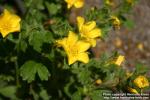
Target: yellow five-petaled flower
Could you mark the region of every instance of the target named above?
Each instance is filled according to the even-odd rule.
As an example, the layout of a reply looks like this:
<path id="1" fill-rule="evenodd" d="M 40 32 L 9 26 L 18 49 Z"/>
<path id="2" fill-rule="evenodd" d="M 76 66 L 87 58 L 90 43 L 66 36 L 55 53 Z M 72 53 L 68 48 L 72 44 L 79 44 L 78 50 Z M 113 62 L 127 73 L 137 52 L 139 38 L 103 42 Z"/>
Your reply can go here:
<path id="1" fill-rule="evenodd" d="M 141 76 L 139 76 L 134 80 L 134 84 L 138 87 L 141 88 L 148 87 L 149 86 L 149 82 L 145 76 L 139 75 Z"/>
<path id="2" fill-rule="evenodd" d="M 9 12 L 9 11 L 5 9 L 2 15 L 0 15 L 0 33 L 2 34 L 3 38 L 7 36 L 8 34 L 12 32 L 16 32 L 20 31 L 20 24 L 21 18 L 18 16 Z"/>
<path id="3" fill-rule="evenodd" d="M 83 7 L 84 3 L 84 0 L 65 0 L 65 1 L 67 4 L 67 8 L 69 9 L 73 6 L 77 7 L 75 8 L 79 8 Z"/>
<path id="4" fill-rule="evenodd" d="M 88 42 L 90 43 L 92 47 L 95 47 L 96 45 L 96 38 L 101 36 L 101 30 L 100 29 L 96 27 L 96 22 L 94 21 L 90 21 L 86 23 L 85 24 L 85 19 L 82 17 L 78 16 L 77 19 L 78 28 L 81 36 L 83 38 Z"/>
<path id="5" fill-rule="evenodd" d="M 60 40 L 57 40 L 57 44 L 63 47 L 68 57 L 68 61 L 69 65 L 70 65 L 77 61 L 80 61 L 84 63 L 88 63 L 89 61 L 88 52 L 85 51 L 88 50 L 90 48 L 90 44 L 84 41 L 80 40 L 78 40 L 78 35 L 77 35 L 71 31 L 70 30 L 68 37 L 64 38 Z"/>

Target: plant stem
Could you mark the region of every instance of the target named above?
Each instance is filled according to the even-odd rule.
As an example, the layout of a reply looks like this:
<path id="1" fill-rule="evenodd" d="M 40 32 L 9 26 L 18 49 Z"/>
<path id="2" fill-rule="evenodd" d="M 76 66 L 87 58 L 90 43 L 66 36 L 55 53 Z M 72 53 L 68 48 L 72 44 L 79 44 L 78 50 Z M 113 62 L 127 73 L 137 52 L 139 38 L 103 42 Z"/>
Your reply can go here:
<path id="1" fill-rule="evenodd" d="M 34 100 L 39 100 L 39 98 L 38 93 L 37 95 L 33 88 L 33 84 L 31 82 L 29 85 L 29 90 L 30 90 L 29 94 L 31 94 L 33 96 Z"/>
<path id="2" fill-rule="evenodd" d="M 16 75 L 16 84 L 18 88 L 20 86 L 19 79 L 19 68 L 18 63 L 16 58 L 14 62 L 15 63 L 15 67 Z"/>
<path id="3" fill-rule="evenodd" d="M 143 89 L 141 87 L 140 92 L 141 95 L 143 93 Z"/>

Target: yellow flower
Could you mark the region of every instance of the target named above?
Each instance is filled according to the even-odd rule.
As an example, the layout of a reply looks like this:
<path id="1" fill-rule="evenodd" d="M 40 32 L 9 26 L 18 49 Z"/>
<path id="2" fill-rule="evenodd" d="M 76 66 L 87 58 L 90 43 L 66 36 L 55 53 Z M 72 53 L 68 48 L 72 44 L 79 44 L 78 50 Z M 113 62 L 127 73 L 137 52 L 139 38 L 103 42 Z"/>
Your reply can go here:
<path id="1" fill-rule="evenodd" d="M 139 43 L 138 45 L 137 43 L 137 48 L 142 51 L 144 50 L 144 48 L 143 43 Z"/>
<path id="2" fill-rule="evenodd" d="M 85 23 L 85 19 L 82 17 L 78 16 L 77 18 L 77 22 L 80 34 L 82 38 L 83 38 L 93 46 L 91 47 L 95 47 L 96 45 L 96 38 L 101 36 L 101 30 L 98 28 L 96 28 L 96 22 L 94 21 L 92 21 Z"/>
<path id="3" fill-rule="evenodd" d="M 100 79 L 98 79 L 94 82 L 98 85 L 100 85 L 102 82 L 102 80 Z"/>
<path id="4" fill-rule="evenodd" d="M 119 19 L 115 16 L 111 16 L 112 23 L 115 29 L 120 29 L 120 25 L 121 23 Z"/>
<path id="5" fill-rule="evenodd" d="M 120 66 L 123 61 L 125 60 L 124 56 L 121 55 L 120 54 L 115 62 L 116 65 Z"/>
<path id="6" fill-rule="evenodd" d="M 0 16 L 0 31 L 3 37 L 3 38 L 7 36 L 9 33 L 13 32 L 20 31 L 20 23 L 19 22 L 21 21 L 20 17 L 16 15 L 11 13 L 7 10 L 5 9 L 3 14 L 1 15 Z"/>
<path id="7" fill-rule="evenodd" d="M 88 63 L 89 61 L 88 53 L 85 51 L 89 49 L 90 45 L 90 44 L 84 41 L 78 40 L 78 36 L 74 33 L 70 31 L 68 37 L 62 39 L 57 41 L 57 44 L 62 46 L 67 54 L 68 58 L 69 65 L 72 64 L 77 61 L 80 61 L 84 63 Z"/>
<path id="8" fill-rule="evenodd" d="M 129 88 L 127 88 L 130 93 L 139 94 L 136 89 L 128 87 Z"/>
<path id="9" fill-rule="evenodd" d="M 138 87 L 141 88 L 148 87 L 149 86 L 149 82 L 145 76 L 139 75 L 141 76 L 139 76 L 134 80 L 134 84 Z"/>
<path id="10" fill-rule="evenodd" d="M 67 4 L 67 8 L 69 9 L 73 6 L 77 7 L 75 8 L 79 8 L 83 7 L 84 3 L 84 0 L 65 0 L 65 1 Z"/>
<path id="11" fill-rule="evenodd" d="M 109 5 L 110 6 L 114 6 L 115 4 L 114 5 L 114 0 L 105 0 L 105 4 Z"/>
<path id="12" fill-rule="evenodd" d="M 134 2 L 133 0 L 126 0 L 126 2 L 132 6 L 133 6 Z"/>

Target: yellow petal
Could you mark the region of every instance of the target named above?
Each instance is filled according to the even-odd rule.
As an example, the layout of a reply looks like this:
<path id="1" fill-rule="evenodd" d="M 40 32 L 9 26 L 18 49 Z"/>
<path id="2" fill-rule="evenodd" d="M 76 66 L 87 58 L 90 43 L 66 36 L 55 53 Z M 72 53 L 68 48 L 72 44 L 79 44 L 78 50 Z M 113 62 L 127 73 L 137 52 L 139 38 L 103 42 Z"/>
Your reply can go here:
<path id="1" fill-rule="evenodd" d="M 89 62 L 89 58 L 87 52 L 83 53 L 78 54 L 78 60 L 84 63 L 88 63 Z"/>
<path id="2" fill-rule="evenodd" d="M 61 46 L 64 47 L 65 46 L 67 42 L 67 38 L 63 38 L 63 39 L 56 40 L 57 46 Z"/>
<path id="3" fill-rule="evenodd" d="M 96 38 L 101 36 L 101 30 L 98 28 L 96 28 L 87 33 L 87 36 L 90 38 Z"/>
<path id="4" fill-rule="evenodd" d="M 3 38 L 7 36 L 9 33 L 5 30 L 1 30 L 0 28 L 1 33 Z"/>
<path id="5" fill-rule="evenodd" d="M 74 1 L 73 3 L 73 0 L 65 0 L 65 1 L 67 4 L 67 8 L 70 9 L 73 5 Z"/>
<path id="6" fill-rule="evenodd" d="M 5 20 L 7 19 L 8 20 L 10 18 L 11 14 L 7 9 L 4 9 L 4 11 L 2 15 Z"/>
<path id="7" fill-rule="evenodd" d="M 75 4 L 73 5 L 77 8 L 79 8 L 83 7 L 84 3 L 84 0 L 76 0 Z"/>
<path id="8" fill-rule="evenodd" d="M 74 56 L 70 54 L 68 54 L 68 61 L 69 65 L 70 65 L 77 61 L 77 58 Z"/>
<path id="9" fill-rule="evenodd" d="M 70 31 L 69 30 L 68 41 L 68 42 L 72 44 L 72 45 L 76 43 L 78 39 L 78 34 L 77 36 L 74 32 Z"/>
<path id="10" fill-rule="evenodd" d="M 20 30 L 20 23 L 18 23 L 22 20 L 18 17 L 19 16 L 13 15 L 10 20 L 10 23 L 13 23 L 11 27 L 10 28 L 9 32 L 19 32 Z"/>
<path id="11" fill-rule="evenodd" d="M 96 22 L 94 21 L 89 21 L 91 22 L 87 22 L 87 23 L 83 25 L 82 30 L 84 32 L 88 32 L 92 30 L 96 25 Z"/>
<path id="12" fill-rule="evenodd" d="M 15 23 L 17 24 L 11 28 L 13 29 L 9 31 L 14 32 L 15 31 L 16 32 L 20 32 L 20 24 L 18 23 L 19 24 Z"/>
<path id="13" fill-rule="evenodd" d="M 121 64 L 124 60 L 124 56 L 120 55 L 117 59 L 115 63 L 116 65 L 120 66 Z"/>
<path id="14" fill-rule="evenodd" d="M 13 22 L 12 27 L 16 27 L 19 23 L 21 20 L 21 18 L 15 15 L 12 15 L 10 19 L 10 21 L 12 24 Z"/>
<path id="15" fill-rule="evenodd" d="M 88 42 L 82 41 L 78 41 L 76 45 L 77 45 L 79 53 L 82 52 L 86 51 L 87 50 L 90 48 L 90 44 Z"/>
<path id="16" fill-rule="evenodd" d="M 82 25 L 83 27 L 83 25 L 85 21 L 85 19 L 83 17 L 79 16 L 77 18 L 77 22 L 79 30 L 80 32 Z"/>
<path id="17" fill-rule="evenodd" d="M 88 41 L 91 45 L 93 47 L 97 46 L 96 45 L 96 39 L 89 39 Z"/>
<path id="18" fill-rule="evenodd" d="M 127 88 L 130 93 L 133 93 L 138 94 L 137 90 L 133 88 L 127 87 L 129 88 Z"/>
<path id="19" fill-rule="evenodd" d="M 67 4 L 67 8 L 70 9 L 72 6 L 72 4 Z"/>

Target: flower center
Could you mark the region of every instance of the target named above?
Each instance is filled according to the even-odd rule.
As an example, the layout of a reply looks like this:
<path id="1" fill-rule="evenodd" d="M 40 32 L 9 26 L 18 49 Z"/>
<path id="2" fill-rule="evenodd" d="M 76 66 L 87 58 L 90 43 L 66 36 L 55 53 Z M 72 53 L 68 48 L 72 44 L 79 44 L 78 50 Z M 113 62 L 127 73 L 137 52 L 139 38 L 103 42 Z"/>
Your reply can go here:
<path id="1" fill-rule="evenodd" d="M 76 45 L 72 45 L 74 46 L 69 46 L 68 51 L 69 54 L 75 57 L 79 54 L 77 53 L 79 53 Z"/>
<path id="2" fill-rule="evenodd" d="M 8 30 L 6 31 L 10 30 L 10 26 L 12 26 L 5 23 L 3 23 L 1 27 L 3 30 Z"/>

